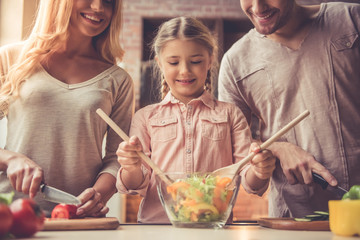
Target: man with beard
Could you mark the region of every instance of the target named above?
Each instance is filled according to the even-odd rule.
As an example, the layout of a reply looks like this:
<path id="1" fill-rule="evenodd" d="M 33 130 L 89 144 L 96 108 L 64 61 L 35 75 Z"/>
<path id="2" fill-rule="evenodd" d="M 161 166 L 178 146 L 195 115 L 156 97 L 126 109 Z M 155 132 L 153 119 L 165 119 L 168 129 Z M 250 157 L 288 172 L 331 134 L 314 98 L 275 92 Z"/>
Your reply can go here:
<path id="1" fill-rule="evenodd" d="M 233 45 L 222 60 L 219 77 L 219 100 L 236 103 L 245 114 L 249 124 L 258 119 L 258 129 L 260 140 L 265 141 L 288 122 L 306 109 L 310 110 L 310 116 L 290 131 L 279 141 L 269 148 L 278 159 L 277 166 L 272 178 L 269 196 L 269 215 L 273 217 L 301 217 L 316 210 L 328 211 L 328 200 L 342 198 L 333 193 L 322 189 L 319 185 L 313 184 L 312 172 L 319 174 L 332 186 L 340 186 L 348 190 L 353 184 L 360 184 L 360 95 L 360 4 L 350 3 L 323 3 L 319 5 L 299 5 L 293 0 L 240 0 L 241 7 L 255 27 Z"/>

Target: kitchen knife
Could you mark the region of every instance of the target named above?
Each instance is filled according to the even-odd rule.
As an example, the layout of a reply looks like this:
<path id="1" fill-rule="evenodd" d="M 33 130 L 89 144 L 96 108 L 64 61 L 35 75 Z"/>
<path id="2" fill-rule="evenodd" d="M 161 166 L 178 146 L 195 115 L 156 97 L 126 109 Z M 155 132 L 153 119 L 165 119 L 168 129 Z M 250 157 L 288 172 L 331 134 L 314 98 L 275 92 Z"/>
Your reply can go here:
<path id="1" fill-rule="evenodd" d="M 72 204 L 76 205 L 81 203 L 79 199 L 78 199 L 74 196 L 70 194 L 60 190 L 53 187 L 51 187 L 45 184 L 41 184 L 40 187 L 40 192 L 41 192 L 44 199 L 51 202 L 67 204 Z"/>
<path id="2" fill-rule="evenodd" d="M 316 173 L 312 173 L 313 178 L 314 182 L 319 184 L 322 188 L 330 191 L 336 194 L 341 197 L 346 193 L 348 192 L 348 191 L 339 186 L 336 186 L 334 187 L 330 185 L 329 184 L 322 176 Z"/>

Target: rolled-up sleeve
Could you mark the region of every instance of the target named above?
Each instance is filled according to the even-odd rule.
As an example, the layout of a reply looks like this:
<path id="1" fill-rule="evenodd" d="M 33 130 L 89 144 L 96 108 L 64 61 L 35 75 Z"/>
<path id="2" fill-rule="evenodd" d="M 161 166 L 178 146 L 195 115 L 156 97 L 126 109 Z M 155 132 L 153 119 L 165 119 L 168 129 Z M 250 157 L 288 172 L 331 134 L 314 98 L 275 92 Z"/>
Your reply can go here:
<path id="1" fill-rule="evenodd" d="M 129 194 L 133 195 L 138 194 L 143 197 L 146 195 L 146 192 L 150 181 L 151 173 L 146 167 L 142 166 L 141 169 L 142 167 L 143 177 L 144 175 L 143 181 L 137 189 L 133 189 L 129 190 L 124 184 L 121 177 L 122 172 L 123 168 L 120 168 L 119 172 L 118 170 L 117 181 L 116 186 L 119 192 L 120 193 L 125 194 Z"/>
<path id="2" fill-rule="evenodd" d="M 266 184 L 261 188 L 257 190 L 252 189 L 248 183 L 247 182 L 245 177 L 248 170 L 249 170 L 250 166 L 250 164 L 248 164 L 241 172 L 240 174 L 241 178 L 241 184 L 245 190 L 247 192 L 251 194 L 255 194 L 259 196 L 262 196 L 266 191 L 269 185 L 269 182 Z"/>

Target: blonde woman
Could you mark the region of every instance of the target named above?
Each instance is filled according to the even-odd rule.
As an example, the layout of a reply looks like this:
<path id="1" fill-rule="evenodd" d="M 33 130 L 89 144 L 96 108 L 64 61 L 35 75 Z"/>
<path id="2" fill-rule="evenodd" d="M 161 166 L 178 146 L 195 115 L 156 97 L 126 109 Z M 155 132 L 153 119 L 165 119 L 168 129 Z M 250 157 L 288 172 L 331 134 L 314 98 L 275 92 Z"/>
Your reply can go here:
<path id="1" fill-rule="evenodd" d="M 29 38 L 25 41 L 0 48 L 0 118 L 7 117 L 8 127 L 7 141 L 4 149 L 0 149 L 0 192 L 16 191 L 15 198 L 28 196 L 35 199 L 49 215 L 54 205 L 41 199 L 37 193 L 40 185 L 43 182 L 77 196 L 81 202 L 77 211 L 77 216 L 104 216 L 109 210 L 106 203 L 115 192 L 116 173 L 119 167 L 115 153 L 120 140 L 94 112 L 99 106 L 123 129 L 128 131 L 133 111 L 133 84 L 129 75 L 116 64 L 122 60 L 124 52 L 119 43 L 121 20 L 121 0 L 110 0 L 106 1 L 96 0 L 41 0 L 35 25 Z M 106 154 L 102 156 L 102 141 L 107 131 Z"/>
<path id="2" fill-rule="evenodd" d="M 121 165 L 117 179 L 117 187 L 120 193 L 140 194 L 143 198 L 138 215 L 138 221 L 144 223 L 170 223 L 157 195 L 154 175 L 148 167 L 142 164 L 135 151 L 143 150 L 164 172 L 197 172 L 212 171 L 218 168 L 232 164 L 240 160 L 247 155 L 250 146 L 254 151 L 257 145 L 251 146 L 251 134 L 245 118 L 240 109 L 234 105 L 216 100 L 211 93 L 212 80 L 216 73 L 217 51 L 217 45 L 210 31 L 199 21 L 193 18 L 185 17 L 178 17 L 165 22 L 160 28 L 154 42 L 153 47 L 162 85 L 162 102 L 141 108 L 135 115 L 130 130 L 131 137 L 129 142 L 122 141 L 117 152 L 118 160 Z M 256 154 L 252 162 L 242 173 L 243 177 L 242 182 L 245 189 L 252 193 L 262 194 L 267 188 L 272 172 L 275 168 L 275 159 L 270 151 L 265 151 Z"/>

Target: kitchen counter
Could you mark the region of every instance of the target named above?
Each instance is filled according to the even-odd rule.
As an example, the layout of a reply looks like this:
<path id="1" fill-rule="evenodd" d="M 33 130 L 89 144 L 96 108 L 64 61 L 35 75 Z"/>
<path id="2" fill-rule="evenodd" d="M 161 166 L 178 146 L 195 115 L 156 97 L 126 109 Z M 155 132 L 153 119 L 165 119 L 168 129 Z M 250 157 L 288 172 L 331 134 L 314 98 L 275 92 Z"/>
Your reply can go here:
<path id="1" fill-rule="evenodd" d="M 359 240 L 359 237 L 343 237 L 334 235 L 331 231 L 305 231 L 279 230 L 262 227 L 256 224 L 235 224 L 227 226 L 223 229 L 202 229 L 176 228 L 170 225 L 153 225 L 131 224 L 122 224 L 115 230 L 98 230 L 76 231 L 42 231 L 37 233 L 30 239 L 35 239 L 44 240 L 49 239 L 54 240 L 58 239 L 75 240 L 81 239 L 92 240 L 126 240 L 196 240 L 200 239 L 213 240 L 219 240 L 223 239 L 228 240 L 261 240 L 265 239 L 270 240 L 298 240 L 302 239 L 309 240 L 350 240 L 354 239 Z"/>

